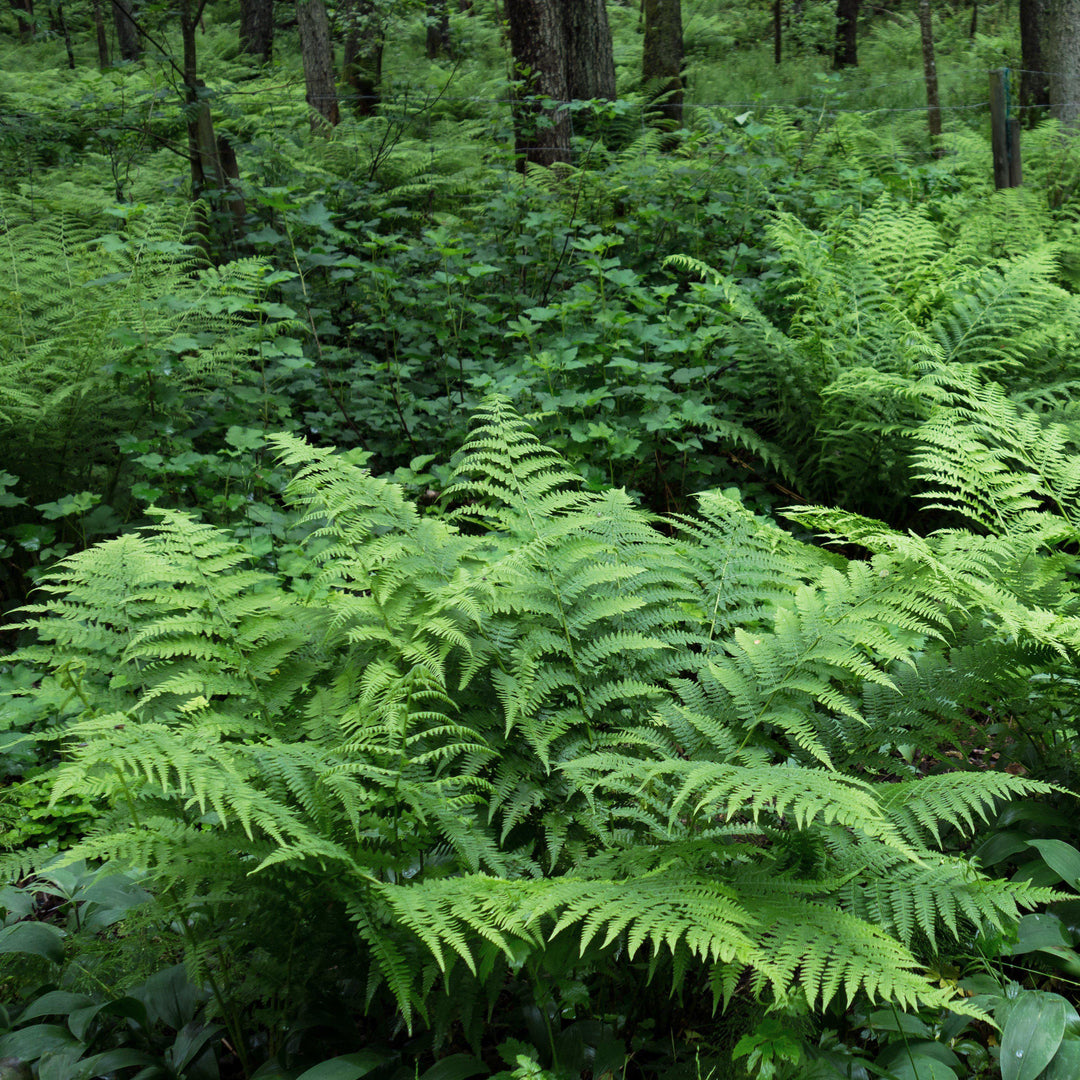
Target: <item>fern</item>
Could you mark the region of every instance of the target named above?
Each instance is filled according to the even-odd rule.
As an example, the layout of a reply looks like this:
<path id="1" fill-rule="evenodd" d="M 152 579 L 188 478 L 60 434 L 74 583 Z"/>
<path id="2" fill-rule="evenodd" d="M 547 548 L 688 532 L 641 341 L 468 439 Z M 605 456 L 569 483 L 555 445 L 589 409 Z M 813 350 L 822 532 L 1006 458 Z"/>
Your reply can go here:
<path id="1" fill-rule="evenodd" d="M 1003 775 L 912 778 L 898 758 L 877 748 L 876 783 L 854 770 L 872 757 L 875 741 L 896 740 L 935 710 L 947 658 L 981 657 L 957 678 L 968 679 L 962 702 L 982 700 L 1010 685 L 1020 650 L 1073 649 L 1073 615 L 1049 618 L 1039 600 L 1053 587 L 1048 570 L 1036 587 L 1020 574 L 999 578 L 1018 545 L 1032 551 L 1027 533 L 964 546 L 956 533 L 918 541 L 873 521 L 833 512 L 805 513 L 837 538 L 848 534 L 876 553 L 867 563 L 803 544 L 715 492 L 664 533 L 621 492 L 583 492 L 578 481 L 500 398 L 489 399 L 456 463 L 449 516 L 420 512 L 395 485 L 287 435 L 272 440 L 292 478 L 285 499 L 301 514 L 309 568 L 303 597 L 253 565 L 242 546 L 227 534 L 176 512 L 160 512 L 155 526 L 71 557 L 46 583 L 44 598 L 26 613 L 40 642 L 22 656 L 71 681 L 78 714 L 66 730 L 53 793 L 93 793 L 106 811 L 70 857 L 111 857 L 147 869 L 178 903 L 208 890 L 214 896 L 268 897 L 301 885 L 321 892 L 350 916 L 373 990 L 381 983 L 408 1020 L 418 1015 L 446 1025 L 454 1003 L 438 1002 L 433 980 L 442 973 L 444 991 L 523 959 L 553 957 L 566 940 L 590 963 L 608 963 L 617 952 L 669 969 L 677 987 L 694 970 L 711 985 L 719 1004 L 733 994 L 745 971 L 754 987 L 778 1001 L 794 989 L 820 1008 L 836 997 L 886 999 L 905 1007 L 946 1005 L 952 999 L 921 976 L 916 951 L 976 925 L 1001 926 L 1054 893 L 983 877 L 968 861 L 936 850 L 945 832 L 968 832 L 1000 800 L 1047 786 Z M 902 690 L 912 698 L 902 721 L 880 732 L 871 728 Z M 981 637 L 981 654 L 957 627 L 969 621 L 1000 628 Z"/>
<path id="2" fill-rule="evenodd" d="M 1072 315 L 1075 298 L 1059 286 L 1061 248 L 1043 243 L 1031 252 L 994 260 L 974 247 L 959 246 L 923 209 L 898 205 L 884 198 L 857 214 L 841 211 L 816 232 L 791 215 L 777 214 L 766 231 L 782 270 L 777 286 L 752 291 L 690 257 L 672 256 L 668 264 L 710 280 L 715 294 L 707 324 L 739 353 L 747 419 L 758 434 L 786 448 L 797 448 L 792 464 L 797 485 L 817 499 L 894 515 L 910 493 L 910 434 L 940 398 L 934 371 L 997 376 L 1022 364 L 1031 371 L 1013 377 L 1030 393 L 1051 399 L 1059 410 L 1068 397 L 1068 377 L 1053 358 L 1074 347 L 1076 318 Z"/>

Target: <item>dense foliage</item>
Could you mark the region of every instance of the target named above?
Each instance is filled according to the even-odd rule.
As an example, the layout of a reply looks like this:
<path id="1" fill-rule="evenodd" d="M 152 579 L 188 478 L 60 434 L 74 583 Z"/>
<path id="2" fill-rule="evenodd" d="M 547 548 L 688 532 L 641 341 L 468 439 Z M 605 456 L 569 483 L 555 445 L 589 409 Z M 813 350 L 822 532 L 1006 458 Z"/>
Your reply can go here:
<path id="1" fill-rule="evenodd" d="M 242 166 L 238 187 L 191 202 L 182 154 L 191 107 L 162 54 L 97 72 L 88 32 L 68 70 L 59 38 L 1 41 L 0 508 L 0 768 L 4 777 L 0 1053 L 42 1080 L 104 1077 L 521 1080 L 610 1075 L 1066 1079 L 1080 1064 L 1077 790 L 1080 502 L 1077 389 L 1080 151 L 1052 119 L 1024 135 L 1025 187 L 994 192 L 982 103 L 987 66 L 1019 62 L 1008 5 L 981 4 L 981 34 L 948 8 L 938 24 L 946 153 L 934 156 L 924 132 L 915 17 L 900 3 L 864 19 L 861 68 L 829 73 L 835 4 L 806 0 L 775 79 L 767 3 L 704 5 L 685 25 L 689 97 L 684 129 L 658 124 L 637 81 L 636 11 L 612 4 L 620 100 L 573 104 L 575 163 L 517 172 L 498 13 L 480 3 L 451 17 L 455 60 L 424 61 L 421 12 L 389 7 L 382 105 L 329 131 L 309 125 L 293 29 L 281 26 L 272 69 L 238 52 L 235 8 L 209 4 L 198 44 L 208 103 Z M 173 16 L 148 4 L 142 15 L 159 45 L 172 46 Z"/>

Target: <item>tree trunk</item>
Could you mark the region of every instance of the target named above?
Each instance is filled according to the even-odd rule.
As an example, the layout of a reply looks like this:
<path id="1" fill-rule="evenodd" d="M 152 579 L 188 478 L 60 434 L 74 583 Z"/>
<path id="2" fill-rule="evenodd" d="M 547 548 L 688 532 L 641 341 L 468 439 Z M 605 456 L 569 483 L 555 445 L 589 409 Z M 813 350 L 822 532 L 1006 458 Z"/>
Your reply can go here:
<path id="1" fill-rule="evenodd" d="M 449 9 L 447 0 L 427 0 L 426 7 L 426 52 L 428 60 L 433 60 L 442 55 L 451 56 Z"/>
<path id="2" fill-rule="evenodd" d="M 204 151 L 207 122 L 212 127 L 208 103 L 197 73 L 197 56 L 195 31 L 201 8 L 192 11 L 192 0 L 182 0 L 180 7 L 180 17 L 183 54 L 183 77 L 189 117 L 187 121 L 190 175 L 193 201 L 201 199 L 206 191 L 207 181 L 212 179 Z"/>
<path id="3" fill-rule="evenodd" d="M 138 60 L 141 54 L 138 30 L 133 17 L 132 0 L 111 0 L 112 9 L 118 49 L 122 60 L 134 62 Z"/>
<path id="4" fill-rule="evenodd" d="M 185 96 L 189 107 L 187 125 L 192 197 L 193 201 L 207 200 L 216 210 L 216 226 L 212 224 L 210 216 L 200 208 L 196 228 L 206 256 L 210 257 L 214 227 L 223 243 L 230 244 L 234 236 L 233 222 L 243 220 L 237 204 L 238 192 L 232 187 L 230 174 L 223 164 L 218 142 L 215 136 L 208 92 L 197 72 L 196 30 L 207 0 L 181 0 L 179 8 L 183 55 L 182 68 Z M 228 150 L 233 171 L 238 175 L 230 146 Z"/>
<path id="5" fill-rule="evenodd" d="M 515 70 L 514 113 L 515 143 L 520 169 L 529 163 L 547 166 L 571 160 L 569 113 L 561 106 L 570 99 L 564 26 L 557 0 L 505 0 Z"/>
<path id="6" fill-rule="evenodd" d="M 16 15 L 20 41 L 26 43 L 32 39 L 34 31 L 34 11 L 33 0 L 12 0 L 11 5 Z"/>
<path id="7" fill-rule="evenodd" d="M 773 0 L 773 26 L 774 48 L 774 65 L 780 65 L 782 60 L 782 4 L 781 0 Z"/>
<path id="8" fill-rule="evenodd" d="M 1049 93 L 1052 112 L 1066 127 L 1075 128 L 1080 120 L 1080 4 L 1075 0 L 1045 0 L 1045 17 L 1043 41 L 1043 53 L 1049 73 Z"/>
<path id="9" fill-rule="evenodd" d="M 978 0 L 972 0 L 972 5 L 971 18 L 969 26 L 969 40 L 973 41 L 977 33 L 978 27 L 978 17 L 979 11 L 978 4 Z"/>
<path id="10" fill-rule="evenodd" d="M 616 91 L 611 31 L 609 25 L 605 0 L 555 0 L 555 7 L 563 12 L 563 33 L 567 75 L 567 89 L 570 100 L 615 99 Z"/>
<path id="11" fill-rule="evenodd" d="M 102 0 L 92 0 L 92 10 L 96 34 L 99 68 L 104 71 L 110 63 L 107 37 L 102 9 Z"/>
<path id="12" fill-rule="evenodd" d="M 240 23 L 239 38 L 241 50 L 249 55 L 257 57 L 265 64 L 272 60 L 273 34 L 274 29 L 272 0 L 240 0 Z"/>
<path id="13" fill-rule="evenodd" d="M 324 121 L 334 127 L 340 122 L 340 116 L 335 81 L 335 68 L 328 19 L 323 0 L 295 0 L 305 78 L 307 102 L 314 111 L 311 117 L 312 130 L 321 130 Z"/>
<path id="14" fill-rule="evenodd" d="M 857 19 L 860 0 L 837 0 L 837 12 L 836 43 L 834 55 L 834 67 L 839 69 L 849 66 L 857 66 Z"/>
<path id="15" fill-rule="evenodd" d="M 922 50 L 928 109 L 928 124 L 933 156 L 938 157 L 942 156 L 943 150 L 940 139 L 941 133 L 941 122 L 940 101 L 937 76 L 930 0 L 919 0 L 918 12 L 921 34 Z"/>
<path id="16" fill-rule="evenodd" d="M 64 42 L 68 63 L 69 69 L 74 71 L 76 67 L 75 59 L 71 37 L 66 21 L 62 3 L 57 3 L 56 12 L 59 31 Z"/>
<path id="17" fill-rule="evenodd" d="M 1020 0 L 1019 9 L 1022 67 L 1020 82 L 1020 103 L 1025 124 L 1031 128 L 1045 115 L 1050 103 L 1049 81 L 1044 63 L 1043 42 L 1046 0 Z"/>
<path id="18" fill-rule="evenodd" d="M 663 99 L 656 107 L 665 118 L 673 122 L 675 127 L 681 126 L 684 99 L 681 73 L 683 64 L 683 42 L 680 0 L 644 0 L 643 8 L 644 24 L 644 38 L 642 62 L 642 83 L 648 92 L 654 93 Z"/>
<path id="19" fill-rule="evenodd" d="M 358 116 L 373 115 L 380 102 L 380 90 L 385 34 L 383 18 L 372 0 L 354 0 L 339 7 L 347 26 L 343 62 L 343 79 L 352 91 L 353 108 Z"/>

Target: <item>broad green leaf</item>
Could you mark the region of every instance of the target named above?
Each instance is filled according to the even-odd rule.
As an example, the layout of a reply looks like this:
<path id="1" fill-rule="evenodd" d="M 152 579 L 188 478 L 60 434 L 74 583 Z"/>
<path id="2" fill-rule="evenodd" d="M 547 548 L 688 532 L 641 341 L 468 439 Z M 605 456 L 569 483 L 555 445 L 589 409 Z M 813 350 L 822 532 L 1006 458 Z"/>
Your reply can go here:
<path id="1" fill-rule="evenodd" d="M 931 1032 L 928 1026 L 919 1018 L 908 1013 L 885 1009 L 872 1012 L 868 1018 L 870 1026 L 877 1030 L 885 1031 L 900 1032 L 921 1037 L 931 1037 Z"/>
<path id="2" fill-rule="evenodd" d="M 892 1069 L 889 1075 L 895 1080 L 958 1080 L 956 1072 L 948 1066 L 934 1058 L 922 1056 L 915 1056 Z"/>
<path id="3" fill-rule="evenodd" d="M 59 1051 L 81 1045 L 64 1026 L 50 1024 L 40 1024 L 18 1029 L 0 1037 L 0 1058 L 9 1057 L 19 1058 L 28 1061 L 35 1061 L 46 1053 Z"/>
<path id="4" fill-rule="evenodd" d="M 321 1063 L 307 1070 L 299 1076 L 296 1080 L 358 1080 L 386 1062 L 385 1057 L 373 1052 L 364 1051 L 340 1056 Z"/>
<path id="5" fill-rule="evenodd" d="M 191 1022 L 178 1032 L 174 1042 L 168 1053 L 171 1066 L 177 1073 L 181 1073 L 204 1049 L 207 1043 L 222 1030 L 221 1025 L 206 1025 L 196 1022 Z"/>
<path id="6" fill-rule="evenodd" d="M 45 993 L 30 1003 L 18 1018 L 18 1023 L 24 1023 L 29 1020 L 47 1016 L 66 1016 L 93 1003 L 91 998 L 86 995 L 57 990 Z"/>
<path id="7" fill-rule="evenodd" d="M 1080 1075 L 1080 1039 L 1066 1038 L 1061 1044 L 1057 1052 L 1047 1068 L 1039 1080 L 1076 1080 Z"/>
<path id="8" fill-rule="evenodd" d="M 40 956 L 59 964 L 63 958 L 63 932 L 51 924 L 39 922 L 19 922 L 0 931 L 0 953 L 26 953 Z"/>
<path id="9" fill-rule="evenodd" d="M 1056 996 L 1030 991 L 1021 995 L 1010 1012 L 1002 1034 L 1000 1056 L 1002 1080 L 1035 1080 L 1053 1058 L 1062 1042 L 1066 1017 L 1065 1002 Z"/>
<path id="10" fill-rule="evenodd" d="M 485 1074 L 490 1071 L 484 1063 L 471 1055 L 465 1054 L 455 1054 L 439 1060 L 422 1075 L 421 1080 L 468 1080 L 472 1077 L 481 1074 Z"/>
<path id="11" fill-rule="evenodd" d="M 1022 917 L 1018 925 L 1018 937 L 1015 944 L 1009 944 L 1005 950 L 1005 955 L 1016 955 L 1052 947 L 1071 947 L 1073 941 L 1058 917 L 1052 914 L 1041 913 Z"/>
<path id="12" fill-rule="evenodd" d="M 160 1060 L 145 1052 L 131 1048 L 118 1048 L 101 1053 L 85 1059 L 78 1064 L 78 1068 L 70 1075 L 69 1080 L 89 1080 L 124 1069 L 139 1066 L 158 1066 Z"/>
<path id="13" fill-rule="evenodd" d="M 1029 841 L 1029 846 L 1035 848 L 1039 851 L 1047 865 L 1071 885 L 1076 885 L 1080 880 L 1080 851 L 1064 841 L 1053 839 L 1038 839 Z"/>

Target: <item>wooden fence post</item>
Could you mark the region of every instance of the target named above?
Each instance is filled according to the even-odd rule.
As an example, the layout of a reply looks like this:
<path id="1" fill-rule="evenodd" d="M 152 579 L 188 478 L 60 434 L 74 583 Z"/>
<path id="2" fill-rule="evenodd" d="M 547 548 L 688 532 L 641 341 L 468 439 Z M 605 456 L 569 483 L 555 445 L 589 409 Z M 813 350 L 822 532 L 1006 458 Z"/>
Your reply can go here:
<path id="1" fill-rule="evenodd" d="M 1020 128 L 1018 120 L 1009 118 L 1009 69 L 990 71 L 990 101 L 994 179 L 996 189 L 1021 186 L 1022 178 L 1020 143 Z"/>

